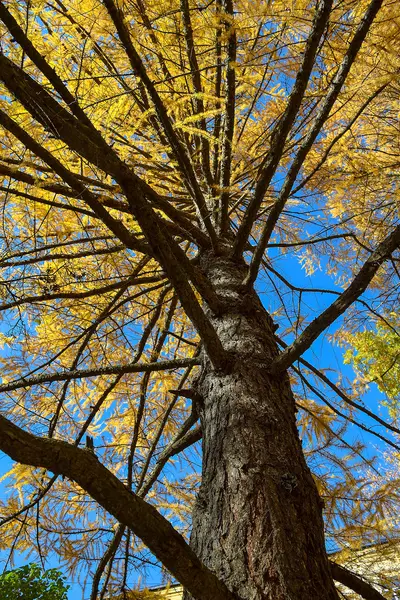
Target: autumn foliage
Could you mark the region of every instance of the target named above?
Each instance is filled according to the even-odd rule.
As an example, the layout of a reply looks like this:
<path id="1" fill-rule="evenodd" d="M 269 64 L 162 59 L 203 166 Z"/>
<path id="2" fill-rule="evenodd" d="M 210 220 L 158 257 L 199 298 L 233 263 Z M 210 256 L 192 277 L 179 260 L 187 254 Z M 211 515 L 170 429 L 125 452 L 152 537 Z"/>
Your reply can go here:
<path id="1" fill-rule="evenodd" d="M 55 551 L 73 577 L 91 585 L 92 600 L 139 585 L 148 566 L 162 563 L 177 579 L 184 577 L 153 543 L 149 531 L 170 533 L 153 506 L 188 539 L 191 512 L 201 476 L 201 429 L 194 387 L 207 358 L 216 372 L 229 372 L 230 358 L 209 315 L 221 315 L 221 300 L 204 265 L 204 256 L 224 256 L 247 265 L 242 294 L 254 287 L 271 316 L 280 353 L 267 368 L 274 378 L 289 370 L 303 449 L 324 505 L 325 533 L 329 548 L 348 552 L 365 544 L 395 540 L 398 534 L 399 372 L 400 359 L 398 303 L 399 252 L 399 126 L 400 19 L 398 1 L 208 0 L 0 0 L 0 84 L 1 322 L 0 448 L 15 460 L 2 481 L 8 491 L 1 502 L 1 549 L 47 556 Z M 329 331 L 326 347 L 338 344 L 346 349 L 347 362 L 356 362 L 356 380 L 349 381 L 349 371 L 332 373 L 330 359 L 305 353 L 319 336 Z M 89 471 L 113 486 L 124 502 L 111 510 L 112 493 L 84 480 Z M 362 396 L 375 381 L 388 397 L 382 409 Z M 124 522 L 121 515 L 132 497 L 136 503 Z M 389 599 L 393 580 L 382 572 Z"/>

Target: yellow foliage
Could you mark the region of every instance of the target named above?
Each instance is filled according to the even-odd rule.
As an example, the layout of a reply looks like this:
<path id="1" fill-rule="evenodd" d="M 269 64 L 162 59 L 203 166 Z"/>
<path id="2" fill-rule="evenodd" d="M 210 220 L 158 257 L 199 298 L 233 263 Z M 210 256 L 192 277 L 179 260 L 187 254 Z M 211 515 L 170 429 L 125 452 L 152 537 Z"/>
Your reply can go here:
<path id="1" fill-rule="evenodd" d="M 163 452 L 178 435 L 191 412 L 191 400 L 172 392 L 192 385 L 198 373 L 196 367 L 133 373 L 125 366 L 197 357 L 200 338 L 161 266 L 148 249 L 154 232 L 143 231 L 119 182 L 104 168 L 104 148 L 91 160 L 66 143 L 52 121 L 41 122 L 1 82 L 0 107 L 44 149 L 48 151 L 84 186 L 79 193 L 4 126 L 0 126 L 0 195 L 2 207 L 0 300 L 6 316 L 0 334 L 2 383 L 61 371 L 66 377 L 6 392 L 1 412 L 32 432 L 84 445 L 86 435 L 94 437 L 95 451 L 106 466 L 139 493 Z M 103 2 L 96 0 L 8 0 L 6 6 L 40 55 L 46 60 L 121 163 L 141 179 L 132 192 L 153 202 L 159 229 L 171 235 L 192 266 L 199 267 L 198 240 L 206 235 L 194 198 L 194 182 L 186 183 L 187 172 L 193 173 L 206 207 L 217 221 L 220 199 L 228 194 L 231 235 L 234 239 L 274 140 L 272 132 L 287 110 L 291 89 L 303 59 L 316 5 L 305 0 L 236 0 L 234 16 L 223 12 L 219 2 L 189 1 L 194 47 L 188 52 L 179 0 L 118 1 L 132 44 L 142 58 L 148 89 L 132 65 Z M 290 269 L 303 269 L 307 277 L 331 274 L 336 294 L 351 281 L 370 252 L 399 220 L 399 179 L 400 16 L 397 2 L 385 1 L 322 128 L 306 157 L 264 256 L 267 276 L 292 251 Z M 315 394 L 301 393 L 302 380 L 293 375 L 299 410 L 298 423 L 319 491 L 325 500 L 327 532 L 338 547 L 370 540 L 395 530 L 393 511 L 397 505 L 398 455 L 385 458 L 393 463 L 389 482 L 383 480 L 361 442 L 348 440 L 340 411 L 353 418 L 353 409 L 326 405 Z M 316 116 L 369 2 L 344 0 L 336 3 L 307 88 L 288 136 L 283 142 L 279 168 L 261 200 L 246 252 L 260 240 L 261 233 L 296 151 L 312 129 Z M 40 533 L 43 556 L 55 550 L 76 575 L 84 564 L 92 573 L 117 529 L 112 518 L 89 500 L 78 486 L 58 478 L 39 504 L 43 527 Z M 361 317 L 336 337 L 353 345 L 358 354 L 347 354 L 359 371 L 354 388 L 363 391 L 372 379 L 394 399 L 398 397 L 398 333 L 384 327 L 375 334 L 353 331 Z M 150 502 L 177 522 L 184 536 L 188 534 L 191 509 L 200 477 L 196 447 L 188 451 L 192 474 L 175 457 L 149 490 Z M 18 464 L 2 478 L 9 486 L 1 507 L 6 518 L 33 500 L 48 483 L 48 475 Z M 0 21 L 1 52 L 46 89 L 72 119 L 75 103 L 67 103 Z M 296 308 L 264 279 L 259 286 L 269 286 L 268 303 L 289 336 L 300 332 L 316 308 Z M 5 523 L 1 548 L 16 538 L 16 549 L 28 551 L 36 546 L 34 513 L 28 511 L 18 538 L 15 521 Z M 232 140 L 224 138 L 228 112 L 226 67 L 235 74 L 235 110 Z M 118 552 L 141 557 L 146 561 L 142 542 L 124 533 Z M 88 189 L 110 218 L 107 225 L 84 199 Z M 340 232 L 344 237 L 335 244 L 312 244 L 312 238 Z M 389 275 L 382 267 L 372 285 L 384 295 Z M 120 581 L 124 571 L 116 559 L 110 571 L 110 587 Z M 229 185 L 221 180 L 224 156 L 231 152 Z M 234 34 L 237 38 L 236 60 L 228 60 L 227 47 Z M 166 133 L 155 97 L 160 99 L 172 131 Z M 127 235 L 123 244 L 109 224 L 122 226 Z M 109 376 L 100 371 L 114 365 L 125 367 Z M 94 133 L 81 123 L 80 133 L 89 140 Z M 131 598 L 150 598 L 146 591 L 129 593 Z M 398 406 L 388 401 L 393 419 L 398 418 Z M 45 114 L 45 110 L 32 95 L 29 101 Z M 193 54 L 198 62 L 198 73 L 193 73 Z M 200 294 L 191 281 L 193 295 L 200 300 Z M 398 306 L 389 320 L 398 320 Z M 183 165 L 177 147 L 184 149 Z M 384 371 L 394 361 L 394 370 Z"/>

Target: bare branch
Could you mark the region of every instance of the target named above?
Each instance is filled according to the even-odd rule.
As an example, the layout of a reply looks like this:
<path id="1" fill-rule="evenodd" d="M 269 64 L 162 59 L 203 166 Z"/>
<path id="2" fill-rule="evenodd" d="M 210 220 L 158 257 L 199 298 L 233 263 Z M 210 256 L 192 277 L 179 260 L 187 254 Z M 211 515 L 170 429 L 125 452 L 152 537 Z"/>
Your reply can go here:
<path id="1" fill-rule="evenodd" d="M 168 445 L 158 458 L 156 465 L 141 489 L 137 494 L 141 497 L 145 497 L 157 479 L 165 465 L 172 457 L 180 453 L 198 441 L 202 438 L 202 432 L 200 424 L 192 430 L 186 431 L 189 424 L 189 418 L 183 426 L 181 432 L 179 432 L 175 439 Z M 191 417 L 190 421 L 191 427 L 193 419 Z"/>
<path id="2" fill-rule="evenodd" d="M 331 570 L 332 576 L 334 579 L 347 587 L 364 598 L 364 600 L 385 600 L 385 597 L 369 583 L 348 569 L 330 560 L 329 562 Z"/>
<path id="3" fill-rule="evenodd" d="M 282 248 L 293 247 L 316 244 L 335 239 L 344 239 L 348 237 L 356 239 L 355 233 L 342 233 L 340 234 L 334 234 L 319 238 L 315 238 L 311 237 L 307 239 L 297 242 L 287 242 L 271 243 L 267 244 L 267 248 Z"/>
<path id="4" fill-rule="evenodd" d="M 325 310 L 315 319 L 310 323 L 300 335 L 271 365 L 269 369 L 272 374 L 276 375 L 284 371 L 300 357 L 304 351 L 308 349 L 316 338 L 324 331 L 365 291 L 380 267 L 400 245 L 400 226 L 397 226 L 395 230 L 386 238 L 380 243 L 364 264 L 347 289 Z"/>

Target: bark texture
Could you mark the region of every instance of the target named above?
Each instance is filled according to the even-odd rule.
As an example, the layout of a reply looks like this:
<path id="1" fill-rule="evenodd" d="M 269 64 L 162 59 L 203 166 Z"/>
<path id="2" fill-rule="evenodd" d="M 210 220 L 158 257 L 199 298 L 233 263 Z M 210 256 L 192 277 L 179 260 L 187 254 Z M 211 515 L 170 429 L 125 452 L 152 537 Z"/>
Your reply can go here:
<path id="1" fill-rule="evenodd" d="M 233 357 L 229 373 L 215 371 L 206 356 L 201 375 L 195 386 L 202 398 L 199 408 L 203 434 L 203 462 L 202 481 L 194 511 L 191 545 L 198 557 L 242 600 L 338 600 L 325 550 L 322 505 L 310 472 L 305 462 L 296 425 L 295 403 L 286 372 L 274 378 L 267 370 L 278 354 L 274 336 L 274 324 L 253 290 L 245 292 L 242 283 L 246 273 L 245 265 L 235 263 L 224 257 L 204 257 L 203 265 L 225 307 L 218 316 L 212 315 L 212 321 L 225 349 Z M 187 592 L 184 600 L 192 597 Z"/>

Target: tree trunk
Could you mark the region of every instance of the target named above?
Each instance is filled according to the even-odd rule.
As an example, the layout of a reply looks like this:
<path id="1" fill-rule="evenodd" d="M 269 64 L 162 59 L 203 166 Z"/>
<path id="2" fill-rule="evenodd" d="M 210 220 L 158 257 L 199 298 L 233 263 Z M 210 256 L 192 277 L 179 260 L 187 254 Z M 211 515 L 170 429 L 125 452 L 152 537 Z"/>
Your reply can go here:
<path id="1" fill-rule="evenodd" d="M 191 545 L 201 560 L 242 600 L 337 600 L 338 596 L 331 575 L 325 550 L 321 500 L 304 458 L 296 425 L 296 409 L 287 374 L 275 378 L 268 374 L 268 365 L 278 352 L 274 337 L 273 322 L 253 290 L 245 293 L 241 284 L 246 273 L 244 264 L 235 264 L 223 257 L 203 257 L 203 265 L 226 309 L 218 316 L 212 315 L 212 320 L 224 347 L 233 356 L 233 366 L 228 374 L 215 372 L 206 357 L 196 388 L 202 398 L 199 408 L 203 434 L 203 458 L 202 481 L 193 514 Z M 185 600 L 192 597 L 186 593 Z"/>

